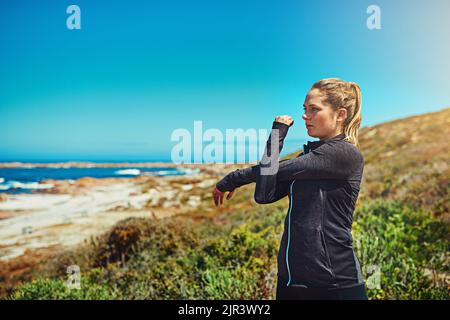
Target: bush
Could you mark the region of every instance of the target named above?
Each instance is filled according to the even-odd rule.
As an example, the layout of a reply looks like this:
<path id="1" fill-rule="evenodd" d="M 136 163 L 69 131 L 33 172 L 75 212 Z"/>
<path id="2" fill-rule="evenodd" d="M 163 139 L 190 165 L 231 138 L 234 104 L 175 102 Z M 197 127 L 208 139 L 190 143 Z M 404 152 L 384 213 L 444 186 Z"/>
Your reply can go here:
<path id="1" fill-rule="evenodd" d="M 24 285 L 14 292 L 11 298 L 17 300 L 34 300 L 38 299 L 53 300 L 104 300 L 117 299 L 116 293 L 106 286 L 99 285 L 92 282 L 88 279 L 85 280 L 81 277 L 80 289 L 70 289 L 66 282 L 60 279 L 47 279 L 39 278 Z"/>
<path id="2" fill-rule="evenodd" d="M 388 202 L 377 200 L 368 202 L 363 206 L 355 211 L 355 222 L 353 227 L 356 253 L 359 258 L 365 278 L 368 282 L 368 293 L 371 298 L 382 299 L 448 299 L 447 285 L 445 278 L 448 274 L 448 266 L 449 226 L 431 217 L 423 212 L 415 210 L 398 202 Z M 371 287 L 370 282 L 375 277 L 379 277 L 379 285 Z M 373 276 L 369 274 L 370 269 L 377 269 L 380 273 Z M 429 277 L 430 273 L 440 274 L 440 277 Z"/>

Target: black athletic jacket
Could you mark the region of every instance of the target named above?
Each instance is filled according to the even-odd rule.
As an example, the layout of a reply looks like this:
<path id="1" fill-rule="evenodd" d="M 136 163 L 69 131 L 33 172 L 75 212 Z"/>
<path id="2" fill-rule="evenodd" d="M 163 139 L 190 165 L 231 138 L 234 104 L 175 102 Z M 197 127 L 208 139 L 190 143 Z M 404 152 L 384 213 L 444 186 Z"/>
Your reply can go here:
<path id="1" fill-rule="evenodd" d="M 360 267 L 352 246 L 353 241 L 351 232 L 354 208 L 359 192 L 364 166 L 364 158 L 356 146 L 344 140 L 345 133 L 326 140 L 309 142 L 304 147 L 304 152 L 297 157 L 287 160 L 279 161 L 276 153 L 271 154 L 270 136 L 266 146 L 267 153 L 258 165 L 233 171 L 217 183 L 216 187 L 222 192 L 229 191 L 246 184 L 256 182 L 254 198 L 257 203 L 272 203 L 288 195 L 290 199 L 289 209 L 286 218 L 278 256 L 278 276 L 285 281 L 287 286 L 296 286 L 312 288 L 342 288 L 363 284 Z M 271 134 L 274 135 L 274 129 L 279 130 L 279 152 L 290 126 L 274 121 Z M 270 175 L 261 175 L 261 168 L 268 162 L 280 161 L 278 171 Z"/>

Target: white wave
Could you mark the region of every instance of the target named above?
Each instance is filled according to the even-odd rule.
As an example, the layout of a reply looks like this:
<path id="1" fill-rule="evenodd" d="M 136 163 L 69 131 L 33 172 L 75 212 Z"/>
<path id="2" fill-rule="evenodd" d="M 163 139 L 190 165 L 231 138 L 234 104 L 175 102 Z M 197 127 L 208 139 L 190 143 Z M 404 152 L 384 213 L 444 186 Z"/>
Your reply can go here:
<path id="1" fill-rule="evenodd" d="M 193 169 L 189 168 L 176 168 L 176 170 L 162 170 L 143 172 L 142 175 L 147 176 L 166 176 L 195 174 L 198 174 L 201 170 L 197 168 Z"/>
<path id="2" fill-rule="evenodd" d="M 179 172 L 172 170 L 157 170 L 159 171 L 155 171 L 155 175 L 162 175 L 160 176 L 169 175 L 175 175 L 179 174 Z"/>
<path id="3" fill-rule="evenodd" d="M 176 171 L 168 170 L 156 170 L 158 171 L 153 171 L 145 172 L 141 175 L 148 176 L 160 176 L 171 175 L 175 175 L 173 174 L 177 172 Z"/>
<path id="4" fill-rule="evenodd" d="M 185 173 L 177 169 L 175 170 L 161 170 L 145 172 L 144 171 L 143 175 L 150 176 L 169 176 L 182 175 Z"/>
<path id="5" fill-rule="evenodd" d="M 147 176 L 167 176 L 192 174 L 196 174 L 200 172 L 200 169 L 180 168 L 175 169 L 177 170 L 163 170 L 151 171 L 142 173 L 142 175 Z"/>
<path id="6" fill-rule="evenodd" d="M 23 182 L 14 181 L 10 181 L 8 182 L 9 188 L 34 189 L 49 189 L 54 187 L 54 185 L 52 184 L 41 184 L 37 182 L 21 183 Z"/>
<path id="7" fill-rule="evenodd" d="M 0 183 L 3 183 L 5 181 L 4 178 L 0 177 Z"/>
<path id="8" fill-rule="evenodd" d="M 182 168 L 178 169 L 178 170 L 186 174 L 197 174 L 201 171 L 200 170 L 199 168 L 190 169 L 192 168 Z"/>
<path id="9" fill-rule="evenodd" d="M 138 169 L 125 169 L 116 171 L 115 170 L 115 174 L 122 175 L 138 175 L 142 172 Z"/>
<path id="10" fill-rule="evenodd" d="M 0 185 L 0 190 L 7 190 L 11 187 L 10 186 L 6 185 Z"/>

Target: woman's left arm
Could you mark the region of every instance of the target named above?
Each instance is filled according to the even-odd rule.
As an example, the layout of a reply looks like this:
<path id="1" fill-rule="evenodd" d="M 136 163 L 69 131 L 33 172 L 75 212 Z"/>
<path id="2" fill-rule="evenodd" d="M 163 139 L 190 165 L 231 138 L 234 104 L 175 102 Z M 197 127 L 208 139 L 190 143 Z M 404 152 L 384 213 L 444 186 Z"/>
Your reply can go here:
<path id="1" fill-rule="evenodd" d="M 362 155 L 356 147 L 349 143 L 340 143 L 335 141 L 323 144 L 300 157 L 281 162 L 276 177 L 277 181 L 314 179 L 337 180 L 361 180 L 362 170 L 364 166 L 364 159 Z"/>

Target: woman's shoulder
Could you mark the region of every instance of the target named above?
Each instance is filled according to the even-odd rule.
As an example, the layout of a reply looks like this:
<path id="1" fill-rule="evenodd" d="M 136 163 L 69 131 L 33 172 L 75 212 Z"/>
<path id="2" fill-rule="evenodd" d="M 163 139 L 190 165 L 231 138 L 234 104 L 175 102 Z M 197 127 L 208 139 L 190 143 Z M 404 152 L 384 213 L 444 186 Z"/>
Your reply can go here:
<path id="1" fill-rule="evenodd" d="M 350 142 L 345 140 L 335 140 L 326 142 L 323 146 L 324 151 L 331 154 L 336 157 L 342 157 L 346 159 L 351 160 L 364 164 L 364 158 L 359 148 Z"/>

